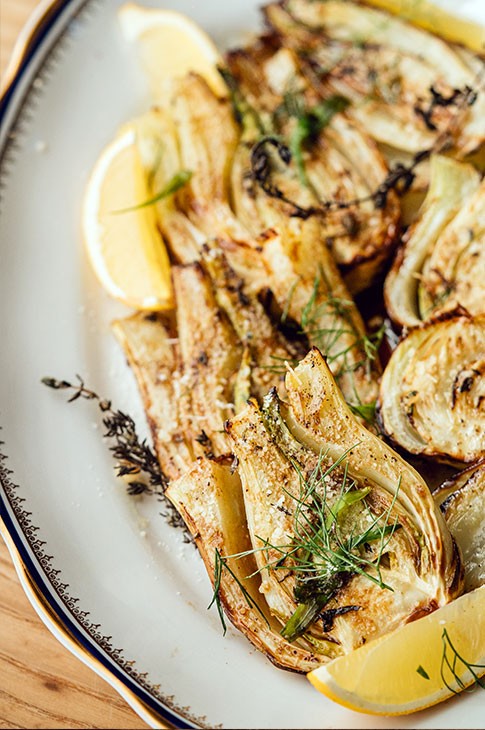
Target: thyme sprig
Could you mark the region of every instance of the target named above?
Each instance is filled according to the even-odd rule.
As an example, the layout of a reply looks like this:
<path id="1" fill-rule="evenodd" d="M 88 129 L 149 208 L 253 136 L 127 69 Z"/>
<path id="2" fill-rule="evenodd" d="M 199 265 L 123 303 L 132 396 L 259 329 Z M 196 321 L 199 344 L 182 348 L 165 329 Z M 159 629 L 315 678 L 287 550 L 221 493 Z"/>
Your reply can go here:
<path id="1" fill-rule="evenodd" d="M 423 105 L 422 101 L 418 101 L 414 107 L 415 114 L 423 119 L 426 127 L 431 131 L 437 131 L 438 128 L 433 120 L 433 116 L 436 109 L 453 106 L 460 107 L 462 102 L 466 102 L 466 106 L 470 106 L 475 103 L 477 96 L 477 92 L 468 85 L 461 89 L 457 88 L 453 89 L 447 97 L 443 94 L 432 84 L 429 89 L 430 95 L 430 99 L 426 107 Z"/>
<path id="2" fill-rule="evenodd" d="M 185 528 L 185 524 L 179 514 L 165 496 L 165 490 L 168 485 L 167 477 L 162 471 L 157 458 L 154 452 L 145 439 L 140 439 L 137 433 L 135 423 L 132 417 L 120 410 L 113 408 L 111 401 L 100 397 L 96 392 L 86 387 L 84 381 L 80 375 L 76 375 L 77 383 L 73 383 L 51 377 L 45 377 L 40 381 L 48 387 L 58 390 L 65 390 L 71 393 L 67 402 L 71 403 L 79 399 L 95 401 L 103 415 L 102 421 L 105 428 L 103 436 L 111 442 L 109 449 L 115 461 L 115 469 L 117 477 L 128 477 L 127 492 L 131 495 L 155 495 L 165 503 L 166 511 L 164 515 L 171 526 Z"/>
<path id="3" fill-rule="evenodd" d="M 291 208 L 290 216 L 305 219 L 315 215 L 321 216 L 333 210 L 344 210 L 370 202 L 379 210 L 385 209 L 390 193 L 394 192 L 399 196 L 403 195 L 411 188 L 416 176 L 416 168 L 433 154 L 443 152 L 450 144 L 450 135 L 462 111 L 476 102 L 478 91 L 467 85 L 462 89 L 455 89 L 449 97 L 442 96 L 432 85 L 430 89 L 432 100 L 427 110 L 417 106 L 414 110 L 431 124 L 432 114 L 437 106 L 454 106 L 456 111 L 446 128 L 440 133 L 431 147 L 417 152 L 408 164 L 398 163 L 390 169 L 385 177 L 375 190 L 364 196 L 347 200 L 319 200 L 317 204 L 309 206 L 303 206 L 288 198 L 271 180 L 272 168 L 268 164 L 265 176 L 262 179 L 252 165 L 252 176 L 268 196 L 282 200 Z M 280 157 L 288 166 L 296 153 L 296 161 L 300 175 L 300 179 L 304 184 L 307 179 L 306 172 L 302 170 L 303 160 L 301 144 L 308 140 L 312 132 L 312 125 L 308 120 L 314 117 L 318 121 L 318 114 L 307 113 L 302 115 L 296 127 L 293 140 L 289 144 L 280 142 L 280 147 L 285 147 L 283 154 L 280 148 Z M 340 99 L 344 97 L 334 97 Z"/>

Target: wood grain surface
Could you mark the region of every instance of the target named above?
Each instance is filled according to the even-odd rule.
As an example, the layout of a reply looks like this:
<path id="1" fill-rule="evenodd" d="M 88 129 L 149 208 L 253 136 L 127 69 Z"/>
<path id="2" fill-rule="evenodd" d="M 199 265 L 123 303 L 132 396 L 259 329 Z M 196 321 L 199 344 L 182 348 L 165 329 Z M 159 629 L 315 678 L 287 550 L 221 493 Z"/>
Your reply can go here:
<path id="1" fill-rule="evenodd" d="M 15 42 L 20 31 L 38 2 L 38 0 L 0 0 L 0 74 L 2 77 L 5 70 Z"/>
<path id="2" fill-rule="evenodd" d="M 0 728 L 147 728 L 145 722 L 141 720 L 113 688 L 72 654 L 51 634 L 38 617 L 22 589 L 6 546 L 0 536 Z M 20 31 L 38 0 L 0 0 L 0 77 L 4 74 L 12 49 Z"/>

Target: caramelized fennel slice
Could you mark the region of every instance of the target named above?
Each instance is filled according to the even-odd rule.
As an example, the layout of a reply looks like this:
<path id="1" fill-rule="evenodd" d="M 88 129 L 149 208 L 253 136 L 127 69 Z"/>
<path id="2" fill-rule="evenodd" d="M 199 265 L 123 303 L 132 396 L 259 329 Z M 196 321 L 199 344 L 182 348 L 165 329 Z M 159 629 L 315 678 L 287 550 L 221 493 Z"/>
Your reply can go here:
<path id="1" fill-rule="evenodd" d="M 266 398 L 261 409 L 254 402 L 225 425 L 233 444 L 243 488 L 248 527 L 266 601 L 273 615 L 285 624 L 281 633 L 291 641 L 309 642 L 329 658 L 352 650 L 366 641 L 434 609 L 458 595 L 461 588 L 460 562 L 454 543 L 426 485 L 414 470 L 357 422 L 348 409 L 320 353 L 314 348 L 295 370 L 290 370 L 286 380 L 290 406 L 280 403 L 274 391 Z"/>
<path id="2" fill-rule="evenodd" d="M 279 633 L 281 627 L 270 614 L 260 588 L 261 583 L 247 530 L 244 504 L 239 476 L 224 464 L 200 458 L 185 475 L 169 485 L 166 494 L 183 517 L 195 540 L 213 585 L 216 572 L 216 549 L 226 561 L 236 578 L 226 569 L 222 567 L 218 596 L 225 613 L 233 625 L 245 635 L 251 643 L 278 667 L 297 672 L 307 672 L 322 663 L 326 658 L 285 640 Z M 241 586 L 247 591 L 250 603 L 244 596 Z M 228 557 L 242 554 L 238 559 Z"/>
<path id="3" fill-rule="evenodd" d="M 174 122 L 178 133 L 181 159 L 184 167 L 193 171 L 193 176 L 183 195 L 179 196 L 180 205 L 198 228 L 204 231 L 207 236 L 217 235 L 217 228 L 222 237 L 244 238 L 244 232 L 233 215 L 228 204 L 228 175 L 231 163 L 239 138 L 239 132 L 232 116 L 230 105 L 213 94 L 206 82 L 195 74 L 191 74 L 178 81 L 173 95 L 172 108 Z"/>
<path id="4" fill-rule="evenodd" d="M 485 314 L 485 291 L 482 278 L 478 272 L 485 272 L 485 180 L 479 187 L 467 197 L 459 211 L 438 238 L 424 263 L 419 282 L 418 293 L 420 316 L 424 321 L 431 316 L 435 317 L 444 311 L 461 306 L 473 315 Z"/>
<path id="5" fill-rule="evenodd" d="M 350 448 L 347 458 L 349 476 L 359 483 L 368 481 L 395 499 L 396 504 L 405 511 L 421 538 L 418 569 L 420 577 L 428 587 L 428 609 L 442 605 L 458 595 L 461 588 L 459 560 L 450 534 L 439 512 L 436 508 L 429 489 L 417 472 L 379 438 L 364 428 L 351 413 L 320 352 L 314 347 L 304 360 L 295 369 L 288 372 L 286 379 L 286 387 L 290 406 L 286 420 L 289 429 L 298 440 L 317 454 L 323 449 L 332 460 L 336 461 Z"/>
<path id="6" fill-rule="evenodd" d="M 414 152 L 431 147 L 440 134 L 449 133 L 454 142 L 454 150 L 458 156 L 466 156 L 484 141 L 485 94 L 479 78 L 467 61 L 443 40 L 392 15 L 357 3 L 329 0 L 323 3 L 316 3 L 305 0 L 291 0 L 285 3 L 268 5 L 266 16 L 272 28 L 280 35 L 282 43 L 298 51 L 306 72 L 324 80 L 324 88 L 342 93 L 353 100 L 351 112 L 376 140 Z M 432 102 L 432 88 L 438 89 L 445 99 L 452 95 L 455 89 L 477 88 L 478 95 L 473 104 L 462 108 L 448 104 L 436 105 L 428 123 L 425 116 Z M 415 110 L 422 108 L 424 115 Z"/>
<path id="7" fill-rule="evenodd" d="M 195 74 L 190 74 L 177 83 L 172 105 L 173 120 L 177 130 L 181 162 L 184 168 L 192 171 L 191 180 L 177 196 L 177 207 L 207 239 L 220 238 L 237 245 L 227 247 L 226 252 L 232 267 L 257 291 L 264 283 L 262 267 L 250 234 L 234 214 L 230 206 L 229 176 L 233 159 L 239 139 L 239 130 L 234 120 L 230 103 L 227 99 L 221 99 L 214 94 L 203 79 Z"/>
<path id="8" fill-rule="evenodd" d="M 372 200 L 368 200 L 386 177 L 388 170 L 382 155 L 373 142 L 363 133 L 362 129 L 344 114 L 334 116 L 316 143 L 308 153 L 307 168 L 309 178 L 320 199 L 324 201 L 334 200 L 343 203 L 354 200 L 361 200 L 359 204 L 328 211 L 321 222 L 321 238 L 326 242 L 339 266 L 347 288 L 355 295 L 369 286 L 377 279 L 394 247 L 400 214 L 400 203 L 394 191 L 389 191 L 384 207 L 377 207 Z"/>
<path id="9" fill-rule="evenodd" d="M 210 279 L 199 262 L 188 265 L 174 267 L 172 272 L 176 306 L 176 316 L 179 345 L 181 375 L 178 396 L 180 409 L 184 416 L 190 438 L 198 455 L 209 453 L 216 455 L 224 454 L 230 451 L 223 427 L 224 421 L 234 413 L 233 392 L 235 378 L 241 362 L 242 348 L 234 330 L 226 315 L 218 306 Z"/>
<path id="10" fill-rule="evenodd" d="M 443 483 L 433 494 L 436 502 L 440 507 L 448 526 L 462 553 L 465 576 L 465 591 L 469 592 L 485 583 L 485 522 L 483 512 L 483 507 L 485 495 L 485 458 Z"/>
<path id="11" fill-rule="evenodd" d="M 337 587 L 331 588 L 314 621 L 306 628 L 300 641 L 314 642 L 320 652 L 331 658 L 352 650 L 369 639 L 380 635 L 383 631 L 382 616 L 386 616 L 386 631 L 400 625 L 416 612 L 427 609 L 430 598 L 428 585 L 419 573 L 420 539 L 413 522 L 402 508 L 392 506 L 392 498 L 368 482 L 357 485 L 368 490 L 365 509 L 361 503 L 348 507 L 345 515 L 339 514 L 339 530 L 342 536 L 356 535 L 368 529 L 370 521 L 378 515 L 386 515 L 389 527 L 400 524 L 390 538 L 385 540 L 385 567 L 381 566 L 377 577 L 377 569 L 367 567 L 367 575 L 357 574 L 343 560 L 341 569 L 327 573 L 327 566 L 317 550 L 313 565 L 316 572 L 319 568 L 327 586 L 335 579 Z M 300 447 L 300 458 L 304 456 L 304 467 L 307 481 L 303 485 L 300 472 L 286 456 L 287 443 L 271 438 L 264 424 L 264 416 L 254 404 L 232 421 L 228 427 L 233 440 L 243 486 L 248 525 L 257 564 L 263 580 L 261 588 L 272 614 L 288 627 L 301 604 L 295 597 L 302 574 L 301 557 L 295 557 L 294 546 L 309 529 L 309 524 L 302 516 L 305 490 L 316 469 L 330 470 L 331 460 Z M 325 495 L 324 501 L 327 518 L 337 506 L 345 473 L 345 461 L 340 469 L 334 469 L 316 489 Z M 338 613 L 349 606 L 354 609 L 336 619 L 330 629 L 322 626 L 320 614 L 326 611 Z M 366 556 L 375 558 L 379 548 L 368 543 Z M 358 492 L 349 487 L 346 498 Z M 372 581 L 381 579 L 387 589 Z M 302 580 L 304 587 L 310 582 Z"/>
<path id="12" fill-rule="evenodd" d="M 393 320 L 401 326 L 415 326 L 421 322 L 418 291 L 423 292 L 430 279 L 440 278 L 438 286 L 441 295 L 435 301 L 445 304 L 449 294 L 456 301 L 453 290 L 455 283 L 459 291 L 468 290 L 468 300 L 475 298 L 468 288 L 472 286 L 469 275 L 463 277 L 464 281 L 460 286 L 459 252 L 454 251 L 454 245 L 459 242 L 463 251 L 471 240 L 466 231 L 477 227 L 478 242 L 483 236 L 481 219 L 483 203 L 479 200 L 484 194 L 478 192 L 480 185 L 480 175 L 471 165 L 457 162 L 440 154 L 431 157 L 431 181 L 429 189 L 417 219 L 408 230 L 385 281 L 384 294 L 387 311 Z M 435 264 L 439 265 L 439 261 L 450 257 L 458 263 L 445 271 L 443 281 L 435 269 Z M 425 279 L 421 288 L 418 283 L 424 275 Z M 426 305 L 422 293 L 422 307 Z M 450 281 L 445 278 L 451 275 Z"/>
<path id="13" fill-rule="evenodd" d="M 149 187 L 151 192 L 151 197 L 156 197 L 166 186 L 182 169 L 182 162 L 180 158 L 176 128 L 168 108 L 154 107 L 139 120 L 144 124 L 139 133 L 139 137 L 142 155 L 153 160 L 151 167 L 147 166 Z M 205 237 L 176 206 L 176 195 L 167 195 L 158 200 L 154 205 L 160 230 L 169 248 L 173 258 L 180 263 L 188 263 L 198 258 L 198 253 Z M 153 130 L 152 139 L 143 134 L 144 128 Z"/>
<path id="14" fill-rule="evenodd" d="M 425 323 L 414 329 L 399 343 L 386 368 L 381 381 L 378 412 L 384 433 L 395 443 L 410 453 L 434 457 L 446 462 L 473 462 L 485 455 L 485 315 L 471 316 L 462 310 Z"/>
<path id="15" fill-rule="evenodd" d="M 397 195 L 391 189 L 383 207 L 377 207 L 371 200 L 346 209 L 333 212 L 334 223 L 326 226 L 331 230 L 323 230 L 330 249 L 341 270 L 346 286 L 354 295 L 369 287 L 378 277 L 394 249 L 401 208 Z M 344 187 L 345 175 L 340 174 L 340 189 L 336 196 L 338 200 L 364 199 L 375 192 L 387 175 L 388 169 L 380 152 L 376 147 L 351 120 L 342 115 L 334 117 L 327 131 L 326 140 L 342 156 L 345 170 L 351 173 L 351 180 L 347 180 Z M 326 178 L 326 171 L 323 166 L 318 177 L 323 182 Z M 324 195 L 324 199 L 333 199 L 334 193 L 330 192 Z"/>
<path id="16" fill-rule="evenodd" d="M 238 461 L 240 477 L 242 482 L 247 521 L 256 563 L 262 579 L 261 589 L 271 612 L 284 625 L 295 611 L 296 605 L 292 594 L 295 576 L 291 572 L 291 560 L 287 571 L 272 569 L 284 557 L 284 550 L 290 553 L 293 530 L 293 517 L 300 488 L 298 474 L 289 461 L 270 438 L 256 403 L 252 400 L 244 411 L 225 425 L 232 440 L 233 449 Z"/>
<path id="17" fill-rule="evenodd" d="M 287 49 L 274 50 L 271 44 L 260 40 L 255 45 L 228 54 L 227 61 L 236 90 L 243 131 L 232 169 L 232 200 L 237 216 L 256 237 L 269 228 L 280 229 L 293 214 L 295 226 L 299 220 L 288 200 L 304 210 L 323 206 L 316 216 L 319 222 L 320 238 L 326 241 L 341 269 L 350 290 L 356 293 L 368 287 L 377 276 L 389 256 L 395 239 L 400 209 L 396 195 L 391 190 L 383 207 L 377 208 L 369 198 L 386 176 L 387 168 L 376 146 L 339 108 L 335 96 L 323 101 L 328 120 L 318 132 L 309 131 L 317 118 L 313 114 L 319 103 L 311 84 L 300 74 L 297 63 Z M 279 192 L 269 196 L 255 176 L 254 145 L 264 139 L 265 134 L 271 138 L 282 139 L 292 154 L 292 160 L 286 165 L 276 159 L 269 144 L 264 151 L 271 163 L 271 185 Z M 305 138 L 300 145 L 295 141 L 303 131 Z M 361 204 L 347 205 L 352 200 L 362 200 Z"/>
<path id="18" fill-rule="evenodd" d="M 306 335 L 310 344 L 318 347 L 325 356 L 347 402 L 357 407 L 374 404 L 377 397 L 380 368 L 377 352 L 370 353 L 366 350 L 367 338 L 364 323 L 356 306 L 342 279 L 328 248 L 319 236 L 319 223 L 314 219 L 310 219 L 297 226 L 297 231 L 290 220 L 278 235 L 269 236 L 263 246 L 263 256 L 269 275 L 269 285 L 283 313 L 299 324 Z"/>
<path id="19" fill-rule="evenodd" d="M 158 459 L 163 472 L 171 479 L 176 479 L 188 469 L 194 458 L 191 442 L 186 436 L 186 426 L 179 408 L 179 400 L 177 392 L 178 373 L 177 348 L 174 342 L 173 324 L 160 315 L 136 314 L 128 318 L 117 320 L 112 324 L 112 329 L 122 348 L 135 375 Z"/>
<path id="20" fill-rule="evenodd" d="M 212 279 L 216 300 L 221 309 L 228 317 L 246 353 L 246 364 L 249 370 L 246 401 L 251 394 L 260 400 L 274 384 L 281 389 L 283 385 L 285 361 L 293 362 L 305 354 L 296 344 L 290 343 L 274 325 L 257 297 L 244 291 L 244 283 L 229 265 L 225 255 L 221 249 L 213 247 L 204 249 L 203 256 L 204 265 Z M 283 376 L 275 366 L 275 362 L 282 366 Z"/>
<path id="21" fill-rule="evenodd" d="M 151 159 L 156 158 L 156 165 L 150 169 L 150 187 L 154 197 L 183 167 L 182 153 L 192 167 L 186 168 L 191 174 L 193 186 L 182 193 L 164 197 L 156 203 L 158 224 L 175 262 L 179 264 L 188 264 L 200 259 L 202 249 L 208 239 L 221 232 L 230 238 L 223 242 L 228 256 L 240 274 L 249 284 L 249 288 L 258 281 L 256 274 L 261 265 L 257 252 L 251 244 L 249 236 L 237 224 L 231 211 L 214 198 L 214 212 L 211 206 L 211 194 L 224 196 L 224 181 L 217 176 L 219 160 L 196 139 L 192 138 L 193 128 L 187 123 L 189 130 L 181 140 L 178 135 L 180 128 L 176 124 L 169 107 L 162 109 L 156 107 L 146 114 L 141 120 L 157 131 L 159 146 L 158 150 L 151 151 Z M 213 213 L 217 216 L 218 225 L 213 227 L 211 221 L 205 218 Z M 198 213 L 190 216 L 186 206 L 187 200 Z M 249 242 L 242 240 L 233 241 L 229 236 L 245 236 Z M 192 82 L 198 89 L 204 83 L 196 78 Z M 204 93 L 211 98 L 212 92 L 203 88 Z M 223 103 L 217 100 L 218 106 Z M 258 282 L 254 288 L 259 288 Z"/>

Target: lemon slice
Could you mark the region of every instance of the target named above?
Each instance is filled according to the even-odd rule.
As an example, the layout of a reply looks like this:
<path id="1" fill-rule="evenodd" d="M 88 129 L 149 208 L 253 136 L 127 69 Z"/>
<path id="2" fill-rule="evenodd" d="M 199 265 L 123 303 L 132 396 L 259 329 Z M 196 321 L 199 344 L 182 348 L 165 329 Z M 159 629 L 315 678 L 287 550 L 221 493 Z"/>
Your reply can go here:
<path id="1" fill-rule="evenodd" d="M 211 39 L 200 27 L 187 17 L 175 11 L 170 10 L 145 8 L 132 3 L 127 3 L 120 8 L 118 17 L 126 41 L 137 44 L 142 66 L 149 81 L 150 87 L 155 100 L 159 100 L 166 95 L 167 81 L 184 76 L 189 72 L 196 72 L 205 78 L 212 90 L 218 95 L 227 95 L 227 90 L 217 70 L 217 64 L 221 63 L 221 58 Z"/>
<path id="2" fill-rule="evenodd" d="M 446 40 L 463 44 L 472 50 L 483 53 L 485 49 L 485 21 L 475 22 L 448 12 L 427 0 L 370 0 L 366 0 L 370 4 L 398 15 L 404 19 L 408 20 L 417 25 L 440 36 Z"/>
<path id="3" fill-rule="evenodd" d="M 485 585 L 474 591 L 464 595 L 429 615 L 406 625 L 372 642 L 309 673 L 308 678 L 317 689 L 331 699 L 353 710 L 373 714 L 397 715 L 410 713 L 441 702 L 475 681 L 476 676 L 485 674 Z M 475 677 L 462 659 L 475 671 Z M 454 667 L 452 672 L 445 659 Z"/>
<path id="4" fill-rule="evenodd" d="M 101 154 L 93 170 L 86 189 L 82 213 L 82 223 L 85 245 L 94 271 L 105 290 L 113 297 L 136 310 L 160 310 L 169 308 L 172 304 L 172 295 L 169 259 L 157 223 L 156 212 L 153 205 L 143 205 L 152 195 L 148 181 L 151 156 L 155 161 L 154 140 L 148 135 L 140 134 L 140 124 L 133 123 L 125 126 Z"/>

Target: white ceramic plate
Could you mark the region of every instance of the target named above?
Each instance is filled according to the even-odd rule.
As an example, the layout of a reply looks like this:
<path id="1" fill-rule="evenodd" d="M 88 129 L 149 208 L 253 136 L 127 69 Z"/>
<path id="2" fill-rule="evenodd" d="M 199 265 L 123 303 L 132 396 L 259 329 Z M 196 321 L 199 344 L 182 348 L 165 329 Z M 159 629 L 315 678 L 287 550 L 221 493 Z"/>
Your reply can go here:
<path id="1" fill-rule="evenodd" d="M 2 516 L 14 546 L 57 626 L 74 636 L 85 659 L 111 675 L 117 688 L 141 700 L 165 721 L 179 727 L 278 728 L 426 728 L 480 727 L 483 717 L 483 696 L 476 692 L 415 716 L 397 719 L 369 717 L 349 712 L 320 696 L 303 677 L 278 671 L 231 628 L 223 638 L 216 610 L 206 610 L 212 594 L 208 578 L 195 549 L 159 515 L 163 506 L 154 500 L 134 501 L 115 478 L 95 405 L 84 400 L 68 406 L 63 395 L 43 387 L 39 381 L 44 374 L 70 379 L 80 372 L 90 387 L 135 416 L 142 429 L 143 416 L 133 378 L 108 328 L 113 316 L 125 313 L 106 298 L 86 265 L 80 237 L 80 205 L 87 176 L 99 153 L 123 122 L 148 108 L 149 96 L 131 49 L 123 41 L 116 20 L 118 0 L 73 0 L 57 4 L 41 24 L 2 105 L 1 168 L 0 290 L 1 358 L 0 396 L 3 450 L 9 457 L 0 461 Z M 243 30 L 258 28 L 257 0 L 176 0 L 169 4 L 199 21 L 222 47 L 231 44 Z"/>

